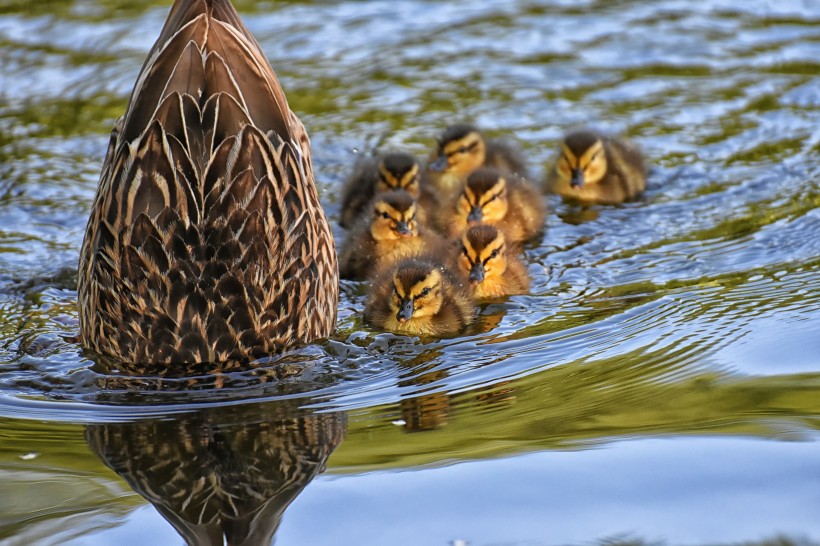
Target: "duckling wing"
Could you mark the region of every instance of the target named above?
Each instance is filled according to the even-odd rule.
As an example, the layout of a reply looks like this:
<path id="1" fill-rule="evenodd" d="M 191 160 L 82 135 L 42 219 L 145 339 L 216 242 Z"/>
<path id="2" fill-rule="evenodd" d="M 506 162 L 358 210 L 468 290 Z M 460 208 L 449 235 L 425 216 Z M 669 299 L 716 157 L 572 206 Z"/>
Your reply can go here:
<path id="1" fill-rule="evenodd" d="M 618 181 L 618 185 L 622 190 L 624 195 L 623 199 L 633 197 L 645 189 L 646 181 L 646 172 L 643 154 L 636 146 L 629 142 L 612 139 L 608 143 L 608 149 L 609 157 L 607 158 L 610 163 L 609 171 Z"/>

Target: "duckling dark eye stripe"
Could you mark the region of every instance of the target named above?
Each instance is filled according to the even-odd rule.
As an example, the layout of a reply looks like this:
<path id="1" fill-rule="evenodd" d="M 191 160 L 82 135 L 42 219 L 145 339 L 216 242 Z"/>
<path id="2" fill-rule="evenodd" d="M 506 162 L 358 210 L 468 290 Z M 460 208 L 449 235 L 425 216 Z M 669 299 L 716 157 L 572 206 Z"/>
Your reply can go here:
<path id="1" fill-rule="evenodd" d="M 440 284 L 438 283 L 425 288 L 429 288 L 430 292 L 431 293 L 432 293 L 439 288 Z M 414 300 L 420 297 L 421 297 L 420 294 L 416 296 L 412 299 Z"/>
<path id="2" fill-rule="evenodd" d="M 484 260 L 482 262 L 485 266 L 493 257 L 497 256 L 502 253 L 504 246 L 505 245 L 502 245 L 497 248 Z"/>
<path id="3" fill-rule="evenodd" d="M 500 197 L 504 190 L 501 190 L 492 196 L 491 198 L 484 202 L 482 206 L 486 205 L 498 198 Z"/>

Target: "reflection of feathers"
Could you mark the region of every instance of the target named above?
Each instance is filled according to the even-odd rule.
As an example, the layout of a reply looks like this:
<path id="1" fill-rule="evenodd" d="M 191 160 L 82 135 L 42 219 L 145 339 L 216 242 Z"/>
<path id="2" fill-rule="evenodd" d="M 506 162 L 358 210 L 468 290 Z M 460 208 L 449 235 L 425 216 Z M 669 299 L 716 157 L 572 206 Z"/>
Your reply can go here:
<path id="1" fill-rule="evenodd" d="M 81 253 L 78 293 L 83 344 L 96 352 L 129 362 L 191 363 L 249 359 L 328 335 L 334 328 L 338 295 L 337 267 L 333 239 L 315 188 L 308 136 L 289 106 L 268 61 L 228 0 L 177 0 L 140 74 L 125 114 L 113 131 Z"/>
<path id="2" fill-rule="evenodd" d="M 285 509 L 314 477 L 324 470 L 325 461 L 343 438 L 345 431 L 344 413 L 307 414 L 294 406 L 277 403 L 251 406 L 255 413 L 247 416 L 248 410 L 224 407 L 181 416 L 177 419 L 91 425 L 85 434 L 92 448 L 106 464 L 126 480 L 133 489 L 150 501 L 191 545 L 249 545 L 270 544 Z"/>

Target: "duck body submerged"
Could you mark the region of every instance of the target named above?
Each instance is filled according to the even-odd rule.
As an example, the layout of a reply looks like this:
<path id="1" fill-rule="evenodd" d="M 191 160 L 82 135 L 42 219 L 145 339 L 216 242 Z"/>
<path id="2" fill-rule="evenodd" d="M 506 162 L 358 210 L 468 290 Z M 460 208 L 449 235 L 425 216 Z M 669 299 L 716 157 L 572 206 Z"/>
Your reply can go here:
<path id="1" fill-rule="evenodd" d="M 338 272 L 333 238 L 315 187 L 307 132 L 289 107 L 273 70 L 229 0 L 176 0 L 164 27 L 139 76 L 124 116 L 118 121 L 112 133 L 80 256 L 78 295 L 82 343 L 89 349 L 122 361 L 172 364 L 248 360 L 329 335 L 335 326 L 338 297 Z"/>

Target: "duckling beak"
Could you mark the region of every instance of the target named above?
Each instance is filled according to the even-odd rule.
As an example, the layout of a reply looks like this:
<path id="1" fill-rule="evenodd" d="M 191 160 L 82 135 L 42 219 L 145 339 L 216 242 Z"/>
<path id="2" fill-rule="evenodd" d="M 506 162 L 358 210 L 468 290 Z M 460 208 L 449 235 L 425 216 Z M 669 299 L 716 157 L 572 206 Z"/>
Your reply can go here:
<path id="1" fill-rule="evenodd" d="M 483 212 L 481 207 L 473 207 L 468 216 L 466 220 L 470 223 L 474 223 L 481 222 L 483 218 Z"/>
<path id="2" fill-rule="evenodd" d="M 400 236 L 404 237 L 408 237 L 414 234 L 405 221 L 401 221 L 396 224 L 395 230 Z"/>
<path id="3" fill-rule="evenodd" d="M 428 170 L 440 173 L 445 171 L 448 165 L 447 156 L 439 156 L 437 159 L 428 165 Z"/>
<path id="4" fill-rule="evenodd" d="M 396 316 L 397 320 L 401 323 L 403 323 L 411 319 L 413 315 L 414 311 L 414 304 L 412 299 L 410 300 L 402 300 L 399 310 Z"/>
<path id="5" fill-rule="evenodd" d="M 574 188 L 578 188 L 583 186 L 584 180 L 584 175 L 582 169 L 572 169 L 572 174 L 570 182 L 570 186 Z"/>
<path id="6" fill-rule="evenodd" d="M 469 278 L 470 282 L 476 284 L 480 283 L 484 280 L 485 276 L 485 268 L 483 263 L 477 261 L 472 267 L 470 271 Z"/>

